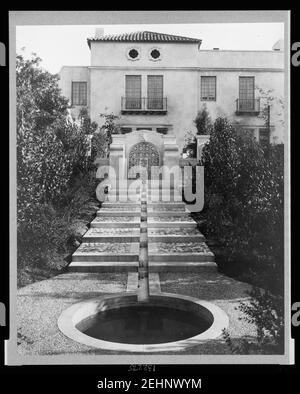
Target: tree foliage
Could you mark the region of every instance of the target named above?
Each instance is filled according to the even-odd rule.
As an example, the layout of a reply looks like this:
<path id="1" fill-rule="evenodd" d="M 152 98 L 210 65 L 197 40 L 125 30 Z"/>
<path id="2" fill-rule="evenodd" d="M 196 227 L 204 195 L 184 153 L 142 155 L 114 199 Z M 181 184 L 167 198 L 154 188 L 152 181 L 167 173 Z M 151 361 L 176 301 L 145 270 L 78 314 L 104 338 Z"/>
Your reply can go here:
<path id="1" fill-rule="evenodd" d="M 206 106 L 205 103 L 202 108 L 198 113 L 194 121 L 194 123 L 197 129 L 197 134 L 200 135 L 208 135 L 212 132 L 213 124 Z"/>
<path id="2" fill-rule="evenodd" d="M 90 145 L 89 136 L 94 134 L 98 126 L 95 122 L 91 122 L 86 111 L 81 111 L 78 121 L 70 120 L 67 109 L 68 100 L 62 96 L 57 83 L 58 77 L 44 70 L 40 66 L 41 59 L 34 55 L 29 59 L 25 59 L 22 55 L 18 55 L 16 72 L 17 92 L 17 199 L 18 221 L 18 264 L 26 267 L 31 265 L 55 260 L 55 255 L 68 249 L 68 241 L 72 234 L 72 219 L 96 190 L 95 175 L 91 179 L 90 174 L 94 169 L 89 155 Z"/>
<path id="3" fill-rule="evenodd" d="M 187 157 L 190 158 L 195 158 L 197 155 L 197 140 L 194 134 L 192 131 L 188 131 L 185 136 L 185 138 L 183 152 L 186 153 Z"/>
<path id="4" fill-rule="evenodd" d="M 25 59 L 21 53 L 16 59 L 16 74 L 17 96 L 17 131 L 29 128 L 38 132 L 42 132 L 56 120 L 67 114 L 68 100 L 62 96 L 57 83 L 59 77 L 44 70 L 40 67 L 41 59 L 34 54 L 30 59 Z"/>
<path id="5" fill-rule="evenodd" d="M 197 158 L 197 140 L 196 135 L 207 135 L 211 134 L 213 126 L 213 124 L 206 106 L 205 103 L 202 108 L 198 113 L 194 121 L 197 131 L 195 135 L 192 131 L 188 131 L 185 136 L 185 142 L 183 150 L 187 155 L 187 157 L 192 158 Z"/>

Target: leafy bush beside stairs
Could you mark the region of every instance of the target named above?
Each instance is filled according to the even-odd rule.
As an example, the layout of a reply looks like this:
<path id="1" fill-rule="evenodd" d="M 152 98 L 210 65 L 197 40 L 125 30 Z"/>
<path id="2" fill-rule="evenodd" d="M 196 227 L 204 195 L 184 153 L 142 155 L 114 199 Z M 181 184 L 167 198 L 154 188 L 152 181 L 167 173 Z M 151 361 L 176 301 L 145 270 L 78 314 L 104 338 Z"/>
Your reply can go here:
<path id="1" fill-rule="evenodd" d="M 203 149 L 202 163 L 205 169 L 205 206 L 200 215 L 206 219 L 205 225 L 201 229 L 208 238 L 214 239 L 220 252 L 216 252 L 217 264 L 226 272 L 248 274 L 253 277 L 264 275 L 268 281 L 267 286 L 273 292 L 282 293 L 283 286 L 284 250 L 284 154 L 283 145 L 279 145 L 262 148 L 254 138 L 248 137 L 239 137 L 234 129 L 225 118 L 217 118 L 210 136 L 210 141 Z"/>
<path id="2" fill-rule="evenodd" d="M 249 293 L 250 298 L 249 301 L 241 302 L 238 308 L 244 315 L 239 319 L 256 326 L 256 337 L 251 340 L 243 338 L 244 339 L 236 339 L 232 338 L 227 330 L 223 330 L 223 338 L 232 354 L 284 354 L 284 306 L 283 297 L 279 296 L 273 296 L 270 292 L 254 287 Z"/>
<path id="3" fill-rule="evenodd" d="M 77 120 L 72 119 L 68 113 L 68 100 L 62 96 L 57 83 L 58 77 L 40 68 L 40 59 L 34 55 L 29 59 L 25 59 L 22 55 L 18 55 L 16 64 L 17 88 L 17 246 L 18 286 L 53 275 L 68 263 L 63 259 L 78 246 L 82 235 L 87 229 L 86 224 L 90 222 L 98 207 L 95 192 L 98 181 L 95 176 L 96 169 L 93 163 L 96 155 L 107 155 L 108 139 L 106 133 L 98 130 L 98 125 L 89 119 L 86 110 L 82 109 Z M 93 140 L 101 141 L 101 152 L 98 145 Z"/>

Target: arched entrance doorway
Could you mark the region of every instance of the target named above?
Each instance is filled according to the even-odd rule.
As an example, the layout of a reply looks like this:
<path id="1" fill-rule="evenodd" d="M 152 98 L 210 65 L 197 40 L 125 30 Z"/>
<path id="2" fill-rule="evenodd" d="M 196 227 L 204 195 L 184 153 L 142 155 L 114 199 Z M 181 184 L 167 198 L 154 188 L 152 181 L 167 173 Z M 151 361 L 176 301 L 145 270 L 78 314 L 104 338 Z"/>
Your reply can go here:
<path id="1" fill-rule="evenodd" d="M 137 178 L 130 175 L 130 169 L 135 166 L 140 166 L 146 168 L 147 172 L 147 178 L 150 179 L 151 173 L 151 166 L 159 166 L 160 163 L 158 150 L 156 148 L 153 143 L 142 141 L 133 146 L 129 152 L 128 169 L 129 178 Z M 143 174 L 139 173 L 138 177 Z"/>

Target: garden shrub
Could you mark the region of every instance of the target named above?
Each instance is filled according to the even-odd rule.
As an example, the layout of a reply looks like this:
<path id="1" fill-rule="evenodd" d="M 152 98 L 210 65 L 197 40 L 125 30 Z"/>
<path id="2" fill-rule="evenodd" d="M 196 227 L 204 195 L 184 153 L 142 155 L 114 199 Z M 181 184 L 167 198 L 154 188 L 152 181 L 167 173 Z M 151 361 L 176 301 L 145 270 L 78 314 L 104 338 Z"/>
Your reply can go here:
<path id="1" fill-rule="evenodd" d="M 105 130 L 99 130 L 93 134 L 91 142 L 91 153 L 92 161 L 93 161 L 97 158 L 103 158 L 107 157 L 108 153 L 109 145 L 107 135 Z"/>
<path id="2" fill-rule="evenodd" d="M 200 135 L 210 135 L 213 127 L 213 124 L 206 106 L 205 103 L 202 108 L 198 113 L 194 121 L 194 123 L 197 129 L 197 134 Z"/>
<path id="3" fill-rule="evenodd" d="M 72 163 L 70 158 L 65 153 L 62 142 L 50 130 L 46 130 L 42 135 L 32 130 L 27 130 L 18 135 L 17 158 L 17 186 L 18 208 L 18 220 L 21 221 L 25 220 L 30 222 L 31 216 L 37 208 L 39 204 L 46 203 L 58 197 L 67 184 L 71 177 L 72 171 Z"/>
<path id="4" fill-rule="evenodd" d="M 251 267 L 258 275 L 264 271 L 268 272 L 274 283 L 282 286 L 283 270 L 283 225 L 284 221 L 283 204 L 283 146 L 271 146 L 264 148 L 252 137 L 244 138 L 238 137 L 234 129 L 225 118 L 219 118 L 215 121 L 209 144 L 203 148 L 202 163 L 205 168 L 205 213 L 207 220 L 206 230 L 213 236 L 226 248 L 229 266 L 233 261 L 239 261 L 241 266 L 245 262 L 245 266 L 239 269 L 246 271 Z"/>
<path id="5" fill-rule="evenodd" d="M 199 135 L 207 135 L 211 134 L 213 128 L 213 124 L 206 106 L 205 103 L 202 108 L 198 113 L 194 121 L 197 130 L 196 134 Z M 188 131 L 185 136 L 185 144 L 183 149 L 183 153 L 186 153 L 189 158 L 197 158 L 197 140 L 196 136 L 192 131 Z"/>
<path id="6" fill-rule="evenodd" d="M 17 56 L 17 207 L 18 275 L 33 268 L 40 269 L 50 272 L 53 268 L 60 269 L 66 265 L 65 256 L 73 252 L 80 242 L 82 234 L 86 231 L 86 223 L 89 222 L 98 205 L 95 193 L 97 182 L 95 175 L 96 169 L 89 154 L 90 146 L 89 138 L 95 134 L 98 127 L 97 123 L 91 121 L 85 108 L 81 110 L 78 121 L 70 120 L 67 113 L 68 101 L 61 94 L 57 84 L 57 76 L 51 74 L 39 67 L 40 59 L 34 56 L 26 61 L 22 56 Z M 107 146 L 107 136 L 104 132 L 102 143 Z"/>
<path id="7" fill-rule="evenodd" d="M 284 350 L 284 306 L 283 297 L 273 295 L 268 291 L 253 287 L 249 293 L 250 298 L 248 302 L 242 301 L 236 309 L 240 310 L 244 314 L 239 319 L 256 326 L 256 337 L 252 341 L 245 339 L 245 338 L 239 341 L 233 341 L 226 330 L 223 331 L 223 337 L 231 352 L 237 354 L 263 353 L 278 354 L 283 354 Z"/>
<path id="8" fill-rule="evenodd" d="M 185 133 L 185 140 L 184 144 L 183 153 L 186 153 L 186 156 L 189 158 L 196 158 L 197 156 L 197 141 L 195 136 L 193 132 L 189 131 Z"/>

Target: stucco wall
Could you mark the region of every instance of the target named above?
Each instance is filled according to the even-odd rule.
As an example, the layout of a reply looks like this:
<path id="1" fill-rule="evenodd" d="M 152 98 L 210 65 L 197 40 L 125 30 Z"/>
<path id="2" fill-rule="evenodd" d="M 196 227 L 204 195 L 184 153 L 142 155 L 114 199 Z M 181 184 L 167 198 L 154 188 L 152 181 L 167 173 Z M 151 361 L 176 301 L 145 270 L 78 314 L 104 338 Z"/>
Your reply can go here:
<path id="1" fill-rule="evenodd" d="M 271 134 L 271 142 L 283 142 L 283 109 L 277 99 L 284 99 L 284 73 L 280 72 L 253 72 L 229 71 L 219 72 L 199 71 L 199 85 L 202 76 L 208 75 L 217 77 L 216 88 L 217 88 L 216 101 L 201 101 L 201 97 L 198 99 L 199 109 L 205 104 L 213 120 L 218 116 L 227 116 L 231 122 L 242 126 L 257 127 L 264 127 L 264 120 L 261 114 L 257 116 L 240 115 L 236 116 L 236 100 L 239 96 L 239 76 L 255 76 L 255 97 L 260 98 L 260 105 L 261 111 L 267 103 L 263 97 L 265 93 L 269 97 L 277 98 L 272 102 L 272 108 L 270 115 L 272 129 Z M 264 94 L 258 90 L 262 89 Z M 256 130 L 256 137 L 259 130 Z"/>
<path id="2" fill-rule="evenodd" d="M 183 146 L 185 133 L 188 129 L 193 128 L 193 120 L 197 112 L 197 101 L 198 97 L 195 85 L 197 85 L 197 75 L 195 72 L 183 71 L 178 71 L 150 72 L 153 76 L 156 73 L 164 76 L 164 97 L 167 97 L 168 111 L 166 115 L 121 115 L 121 97 L 125 95 L 125 75 L 132 73 L 124 70 L 104 70 L 91 68 L 90 79 L 92 88 L 91 97 L 91 118 L 100 124 L 103 120 L 99 118 L 99 113 L 113 113 L 121 116 L 119 123 L 139 126 L 145 124 L 154 127 L 158 127 L 163 124 L 173 125 L 172 130 L 176 135 L 178 144 L 182 148 Z M 142 90 L 147 89 L 147 77 L 150 71 L 140 71 L 138 75 L 142 75 Z M 145 91 L 143 97 L 147 96 Z"/>
<path id="3" fill-rule="evenodd" d="M 87 82 L 87 108 L 90 109 L 90 95 L 89 72 L 89 67 L 78 66 L 74 67 L 75 66 L 63 66 L 59 74 L 60 78 L 59 82 L 59 86 L 61 90 L 63 95 L 68 98 L 71 106 L 72 88 L 72 82 Z M 81 106 L 74 106 L 71 108 L 71 112 L 74 117 L 78 116 Z"/>
<path id="4" fill-rule="evenodd" d="M 271 142 L 282 142 L 284 135 L 282 119 L 283 109 L 278 100 L 284 97 L 283 52 L 269 51 L 208 51 L 198 50 L 198 44 L 179 44 L 131 43 L 91 42 L 91 67 L 63 67 L 61 71 L 61 79 L 60 84 L 63 94 L 71 99 L 71 81 L 87 80 L 88 84 L 88 102 L 91 118 L 101 125 L 104 120 L 99 117 L 99 113 L 113 113 L 120 116 L 120 125 L 131 127 L 158 127 L 167 126 L 170 133 L 175 133 L 180 150 L 184 147 L 185 133 L 190 130 L 196 131 L 193 122 L 199 109 L 205 103 L 213 119 L 219 115 L 225 115 L 234 123 L 243 126 L 254 127 L 258 136 L 258 128 L 264 126 L 264 120 L 259 116 L 235 116 L 236 100 L 239 95 L 239 76 L 255 76 L 256 98 L 261 96 L 258 87 L 266 91 L 271 90 L 269 95 L 276 98 L 271 111 L 271 121 L 272 129 Z M 125 75 L 142 75 L 142 97 L 147 97 L 147 75 L 164 75 L 164 97 L 167 97 L 168 110 L 166 115 L 121 115 L 121 97 L 125 95 Z M 200 88 L 201 75 L 217 76 L 217 101 L 201 101 Z M 161 50 L 162 56 L 161 61 L 149 61 L 149 50 L 155 47 Z M 128 49 L 135 47 L 140 51 L 140 59 L 135 61 L 128 60 L 126 56 Z M 80 108 L 76 107 L 71 110 L 76 117 Z M 261 109 L 265 101 L 261 100 Z"/>
<path id="5" fill-rule="evenodd" d="M 199 53 L 197 43 L 182 44 L 178 43 L 175 44 L 131 42 L 121 43 L 123 42 L 91 42 L 91 66 L 126 67 L 151 67 L 155 68 L 160 67 L 197 67 L 197 57 Z M 161 60 L 155 61 L 149 59 L 149 51 L 153 48 L 158 48 L 161 53 Z M 140 53 L 140 58 L 137 60 L 131 60 L 127 58 L 127 53 L 130 48 L 136 48 Z"/>
<path id="6" fill-rule="evenodd" d="M 259 69 L 264 68 L 278 68 L 282 69 L 284 66 L 284 53 L 281 51 L 252 51 L 208 50 L 200 50 L 197 57 L 198 65 L 199 67 L 224 68 L 228 69 L 231 68 L 255 68 Z"/>

